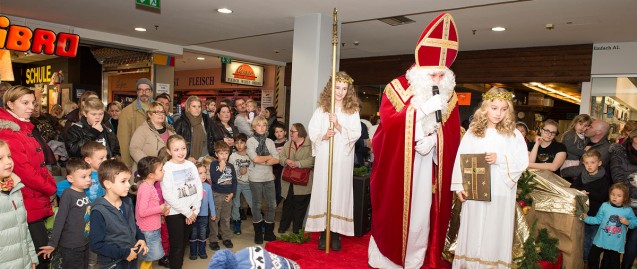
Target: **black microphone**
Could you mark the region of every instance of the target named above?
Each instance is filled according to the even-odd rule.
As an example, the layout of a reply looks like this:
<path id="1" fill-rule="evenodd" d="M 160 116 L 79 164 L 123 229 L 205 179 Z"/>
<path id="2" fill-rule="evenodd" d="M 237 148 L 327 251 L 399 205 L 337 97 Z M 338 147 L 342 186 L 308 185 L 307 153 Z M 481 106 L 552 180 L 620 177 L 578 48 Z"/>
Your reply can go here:
<path id="1" fill-rule="evenodd" d="M 441 122 L 442 118 L 441 112 L 442 111 L 439 110 L 435 111 L 436 120 L 439 124 Z M 432 85 L 432 93 L 434 96 L 439 94 L 439 90 L 438 86 L 434 85 L 433 87 Z"/>

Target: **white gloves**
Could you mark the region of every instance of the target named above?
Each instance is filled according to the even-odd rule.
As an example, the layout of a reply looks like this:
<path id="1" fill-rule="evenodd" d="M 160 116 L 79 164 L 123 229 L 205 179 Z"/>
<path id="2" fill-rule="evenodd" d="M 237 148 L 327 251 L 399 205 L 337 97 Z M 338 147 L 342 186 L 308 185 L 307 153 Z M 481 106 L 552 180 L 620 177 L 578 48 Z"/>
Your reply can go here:
<path id="1" fill-rule="evenodd" d="M 415 149 L 419 154 L 424 155 L 428 154 L 435 146 L 437 141 L 437 136 L 435 135 L 429 135 L 431 136 L 427 136 L 420 140 L 416 142 L 416 143 Z"/>
<path id="2" fill-rule="evenodd" d="M 422 105 L 421 109 L 424 114 L 430 114 L 436 111 L 441 110 L 442 110 L 442 100 L 440 95 L 435 95 L 431 97 Z"/>

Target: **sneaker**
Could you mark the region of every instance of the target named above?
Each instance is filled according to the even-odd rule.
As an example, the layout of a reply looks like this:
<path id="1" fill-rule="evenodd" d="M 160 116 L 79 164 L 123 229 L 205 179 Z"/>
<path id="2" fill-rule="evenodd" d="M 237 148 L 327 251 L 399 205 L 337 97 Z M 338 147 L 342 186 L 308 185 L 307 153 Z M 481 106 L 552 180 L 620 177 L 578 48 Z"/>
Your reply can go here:
<path id="1" fill-rule="evenodd" d="M 209 245 L 212 250 L 215 251 L 219 250 L 220 248 L 219 244 L 217 243 L 219 242 L 211 242 Z"/>
<path id="2" fill-rule="evenodd" d="M 197 256 L 189 256 L 189 259 L 192 260 L 197 260 Z"/>
<path id="3" fill-rule="evenodd" d="M 227 248 L 233 248 L 233 244 L 231 240 L 227 239 L 229 240 L 225 240 L 223 241 L 223 245 Z"/>
<path id="4" fill-rule="evenodd" d="M 208 258 L 207 254 L 201 254 L 200 256 L 199 254 L 199 258 L 203 259 L 207 259 Z"/>
<path id="5" fill-rule="evenodd" d="M 163 267 L 169 268 L 169 261 L 168 256 L 165 256 L 161 258 L 158 262 L 159 265 Z"/>

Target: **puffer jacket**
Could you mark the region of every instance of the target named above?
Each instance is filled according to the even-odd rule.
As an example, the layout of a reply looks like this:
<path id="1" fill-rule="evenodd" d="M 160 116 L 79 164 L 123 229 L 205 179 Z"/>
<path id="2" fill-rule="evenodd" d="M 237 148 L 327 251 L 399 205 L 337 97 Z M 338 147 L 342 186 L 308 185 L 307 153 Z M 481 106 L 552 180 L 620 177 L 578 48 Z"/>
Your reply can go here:
<path id="1" fill-rule="evenodd" d="M 622 183 L 626 184 L 629 188 L 631 201 L 632 201 L 631 206 L 636 214 L 637 212 L 637 188 L 631 184 L 629 176 L 634 173 L 637 173 L 637 163 L 631 163 L 628 158 L 628 154 L 627 147 L 630 147 L 631 145 L 629 140 L 625 140 L 622 144 L 612 144 L 609 149 L 610 159 L 610 164 L 611 176 L 613 183 Z"/>
<path id="2" fill-rule="evenodd" d="M 25 187 L 20 181 L 19 177 L 13 174 L 12 177 L 14 181 L 14 188 L 8 193 L 0 192 L 0 239 L 0 249 L 3 249 L 0 253 L 0 262 L 2 268 L 29 269 L 31 268 L 32 263 L 38 264 L 38 260 L 33 242 L 29 232 L 26 220 L 26 212 L 23 201 L 23 194 L 19 191 Z"/>
<path id="3" fill-rule="evenodd" d="M 43 151 L 39 144 L 33 136 L 33 124 L 19 120 L 4 109 L 0 108 L 0 139 L 4 140 L 9 146 L 14 164 L 14 173 L 22 179 L 22 183 L 26 186 L 22 189 L 22 194 L 24 198 L 24 204 L 27 211 L 27 219 L 28 223 L 40 220 L 53 215 L 50 199 L 56 192 L 56 182 L 49 172 L 44 162 L 44 156 Z"/>
<path id="4" fill-rule="evenodd" d="M 89 125 L 86 118 L 82 116 L 80 121 L 74 123 L 73 122 L 66 135 L 65 146 L 70 157 L 82 158 L 81 147 L 86 143 L 90 141 L 96 141 L 104 144 L 107 150 L 107 158 L 109 159 L 120 155 L 120 147 L 118 139 L 113 130 L 103 123 L 101 123 L 103 131 L 101 132 Z M 103 141 L 97 141 L 103 139 Z"/>
<path id="5" fill-rule="evenodd" d="M 312 154 L 312 143 L 309 138 L 305 138 L 304 142 L 297 150 L 296 148 L 291 140 L 286 142 L 279 153 L 279 164 L 285 168 L 287 167 L 286 162 L 287 159 L 300 162 L 300 168 L 314 168 L 315 157 Z M 298 185 L 294 185 L 293 189 L 294 195 L 308 195 L 312 193 L 313 175 L 313 170 L 310 174 L 309 182 L 306 186 Z M 281 180 L 281 195 L 286 199 L 290 183 L 284 180 Z"/>
<path id="6" fill-rule="evenodd" d="M 175 132 L 180 135 L 186 140 L 187 156 L 186 158 L 189 158 L 191 153 L 192 129 L 191 124 L 187 116 L 185 114 L 175 121 L 174 126 Z M 212 155 L 214 152 L 214 146 L 212 134 L 212 122 L 208 116 L 202 115 L 202 117 L 204 124 L 204 130 L 206 134 L 206 142 L 208 153 Z"/>

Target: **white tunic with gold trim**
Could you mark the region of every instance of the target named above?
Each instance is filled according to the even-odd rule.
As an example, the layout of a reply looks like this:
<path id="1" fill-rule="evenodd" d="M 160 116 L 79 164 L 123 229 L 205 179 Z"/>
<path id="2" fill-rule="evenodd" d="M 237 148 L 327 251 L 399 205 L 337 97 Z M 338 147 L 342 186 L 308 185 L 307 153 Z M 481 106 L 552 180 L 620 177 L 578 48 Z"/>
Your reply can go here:
<path id="1" fill-rule="evenodd" d="M 491 166 L 491 202 L 469 200 L 463 203 L 460 218 L 460 225 L 457 240 L 457 246 L 452 268 L 512 268 L 512 249 L 514 225 L 515 202 L 517 181 L 523 172 L 528 166 L 528 155 L 526 145 L 522 136 L 518 130 L 514 130 L 516 136 L 505 136 L 499 133 L 494 129 L 488 128 L 484 138 L 475 137 L 468 129 L 459 146 L 452 176 L 452 191 L 463 190 L 462 181 L 462 172 L 460 168 L 460 154 L 496 153 L 496 163 Z"/>
<path id="2" fill-rule="evenodd" d="M 341 132 L 336 131 L 334 138 L 332 177 L 331 226 L 331 231 L 348 236 L 354 236 L 353 209 L 353 177 L 354 155 L 354 145 L 361 135 L 361 125 L 359 113 L 346 114 L 338 107 L 335 113 L 342 128 Z M 312 152 L 315 157 L 314 173 L 312 191 L 305 231 L 316 232 L 325 231 L 326 227 L 327 194 L 328 176 L 329 140 L 322 140 L 322 136 L 326 133 L 329 127 L 329 113 L 325 112 L 319 107 L 314 112 L 308 126 L 308 135 L 313 144 Z"/>

